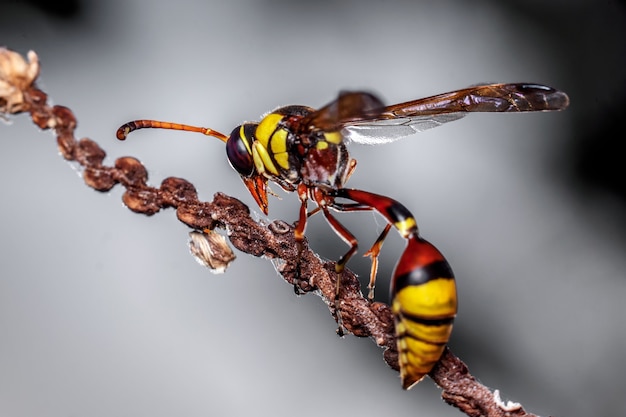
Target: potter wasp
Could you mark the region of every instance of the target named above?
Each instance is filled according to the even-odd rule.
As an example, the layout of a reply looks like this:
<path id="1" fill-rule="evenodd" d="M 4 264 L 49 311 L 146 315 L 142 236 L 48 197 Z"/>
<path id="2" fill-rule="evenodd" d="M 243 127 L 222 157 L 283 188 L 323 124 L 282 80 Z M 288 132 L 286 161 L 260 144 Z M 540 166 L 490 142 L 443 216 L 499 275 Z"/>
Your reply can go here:
<path id="1" fill-rule="evenodd" d="M 457 309 L 456 288 L 452 269 L 442 254 L 430 243 L 420 236 L 415 218 L 404 205 L 388 197 L 357 189 L 344 188 L 357 163 L 349 155 L 346 144 L 351 141 L 368 144 L 383 144 L 458 119 L 471 112 L 523 112 L 561 110 L 568 106 L 569 100 L 565 93 L 543 85 L 517 83 L 480 85 L 386 107 L 375 95 L 365 92 L 343 92 L 333 101 L 317 110 L 305 106 L 291 105 L 273 110 L 258 122 L 242 124 L 226 135 L 208 128 L 150 120 L 137 120 L 125 124 L 117 130 L 117 139 L 124 140 L 130 132 L 143 128 L 162 128 L 198 132 L 225 141 L 228 160 L 238 173 L 262 212 L 268 214 L 267 184 L 270 180 L 289 192 L 296 191 L 301 204 L 294 232 L 300 255 L 308 217 L 321 212 L 334 231 L 349 245 L 349 250 L 336 262 L 336 272 L 340 274 L 349 260 L 357 252 L 358 240 L 330 212 L 377 211 L 388 223 L 367 253 L 372 259 L 368 297 L 372 300 L 380 250 L 389 230 L 394 227 L 407 242 L 394 271 L 391 286 L 392 311 L 394 316 L 402 384 L 406 390 L 421 380 L 439 359 L 450 336 Z M 340 279 L 337 279 L 335 306 L 339 314 Z M 307 204 L 310 199 L 317 206 L 308 212 Z M 297 291 L 299 284 L 297 280 L 294 285 Z M 339 319 L 339 332 L 343 328 Z"/>

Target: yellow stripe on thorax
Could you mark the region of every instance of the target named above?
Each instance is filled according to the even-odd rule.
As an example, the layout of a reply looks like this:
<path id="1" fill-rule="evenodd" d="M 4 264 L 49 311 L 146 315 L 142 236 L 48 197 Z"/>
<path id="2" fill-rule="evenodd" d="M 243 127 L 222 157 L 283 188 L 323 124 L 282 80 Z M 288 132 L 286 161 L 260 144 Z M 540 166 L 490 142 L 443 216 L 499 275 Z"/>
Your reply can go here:
<path id="1" fill-rule="evenodd" d="M 270 150 L 276 162 L 285 170 L 289 169 L 288 159 L 287 144 L 288 132 L 283 128 L 279 128 L 281 129 L 276 130 L 270 139 Z"/>
<path id="2" fill-rule="evenodd" d="M 271 113 L 264 117 L 259 124 L 256 129 L 255 135 L 257 140 L 262 144 L 265 149 L 269 149 L 269 143 L 271 138 L 274 134 L 278 127 L 278 125 L 282 120 L 285 116 L 275 113 Z"/>
<path id="3" fill-rule="evenodd" d="M 259 145 L 256 146 L 259 157 L 268 172 L 278 176 L 278 169 L 274 163 L 274 160 L 282 169 L 289 170 L 289 156 L 287 150 L 287 144 L 288 134 L 287 130 L 279 125 L 284 118 L 284 114 L 270 113 L 262 119 L 256 129 L 255 136 Z"/>
<path id="4" fill-rule="evenodd" d="M 328 142 L 322 141 L 318 141 L 315 146 L 317 150 L 324 150 L 328 148 L 329 147 Z"/>
<path id="5" fill-rule="evenodd" d="M 326 132 L 325 134 L 324 132 L 324 137 L 327 142 L 337 145 L 340 144 L 343 138 L 341 134 L 338 132 Z"/>

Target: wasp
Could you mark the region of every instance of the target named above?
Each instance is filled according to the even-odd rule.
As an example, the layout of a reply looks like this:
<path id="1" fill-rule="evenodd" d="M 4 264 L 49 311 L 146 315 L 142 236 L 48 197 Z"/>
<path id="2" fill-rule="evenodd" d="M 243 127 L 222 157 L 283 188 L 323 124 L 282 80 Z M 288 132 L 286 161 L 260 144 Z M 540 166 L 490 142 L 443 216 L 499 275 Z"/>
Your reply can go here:
<path id="1" fill-rule="evenodd" d="M 198 132 L 225 141 L 228 161 L 237 172 L 263 213 L 268 214 L 268 180 L 289 192 L 296 192 L 301 204 L 294 233 L 300 260 L 308 217 L 321 212 L 331 227 L 348 244 L 349 250 L 336 261 L 337 283 L 335 301 L 340 335 L 343 328 L 339 312 L 340 278 L 346 264 L 357 251 L 358 242 L 354 235 L 338 221 L 331 212 L 377 211 L 388 223 L 366 254 L 372 258 L 368 299 L 373 299 L 378 260 L 382 245 L 392 226 L 406 241 L 406 246 L 395 267 L 391 283 L 391 306 L 394 317 L 402 385 L 405 390 L 422 380 L 440 358 L 449 339 L 457 309 L 456 285 L 452 268 L 438 249 L 420 236 L 415 218 L 406 207 L 394 199 L 371 192 L 344 187 L 356 167 L 356 160 L 350 157 L 346 143 L 383 144 L 456 120 L 475 112 L 528 112 L 562 110 L 568 106 L 569 98 L 565 93 L 548 86 L 528 83 L 500 83 L 480 85 L 386 107 L 375 94 L 361 91 L 341 92 L 337 98 L 318 110 L 303 105 L 291 105 L 278 108 L 265 115 L 259 122 L 247 122 L 235 127 L 229 136 L 209 128 L 151 120 L 135 120 L 121 126 L 117 131 L 117 138 L 123 140 L 134 130 L 145 128 L 160 128 Z M 299 287 L 299 276 L 293 285 L 297 292 Z M 309 211 L 308 201 L 315 203 L 315 208 Z"/>

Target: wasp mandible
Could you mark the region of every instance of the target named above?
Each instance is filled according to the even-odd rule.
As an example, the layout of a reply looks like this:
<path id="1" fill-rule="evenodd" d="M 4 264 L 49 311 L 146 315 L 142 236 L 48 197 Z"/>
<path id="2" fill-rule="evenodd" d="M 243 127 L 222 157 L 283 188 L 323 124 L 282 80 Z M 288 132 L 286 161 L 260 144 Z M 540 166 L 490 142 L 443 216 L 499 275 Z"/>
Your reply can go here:
<path id="1" fill-rule="evenodd" d="M 388 223 L 367 254 L 372 258 L 368 298 L 373 299 L 379 252 L 389 231 L 393 226 L 407 242 L 394 271 L 391 284 L 392 311 L 394 315 L 402 385 L 406 390 L 421 380 L 439 359 L 449 339 L 457 309 L 456 287 L 452 269 L 444 257 L 435 247 L 420 236 L 416 220 L 409 210 L 399 202 L 388 197 L 357 189 L 344 187 L 356 167 L 356 161 L 349 156 L 346 143 L 382 144 L 459 119 L 471 112 L 525 112 L 563 110 L 569 105 L 569 98 L 565 93 L 547 86 L 527 83 L 480 85 L 386 107 L 375 95 L 365 92 L 343 92 L 332 102 L 317 110 L 306 106 L 292 105 L 273 110 L 258 122 L 242 124 L 226 135 L 209 128 L 151 120 L 137 120 L 122 125 L 117 132 L 117 139 L 124 140 L 130 132 L 143 128 L 160 128 L 198 132 L 223 140 L 230 165 L 236 170 L 263 213 L 268 214 L 267 184 L 270 180 L 289 192 L 296 192 L 301 203 L 294 233 L 300 256 L 308 217 L 321 212 L 334 231 L 350 246 L 335 264 L 338 275 L 358 249 L 357 239 L 330 213 L 372 210 L 380 213 Z M 340 280 L 338 276 L 335 299 L 340 335 L 342 331 L 339 305 Z M 310 199 L 317 206 L 309 212 L 307 204 Z M 297 292 L 299 284 L 297 280 L 294 285 Z"/>

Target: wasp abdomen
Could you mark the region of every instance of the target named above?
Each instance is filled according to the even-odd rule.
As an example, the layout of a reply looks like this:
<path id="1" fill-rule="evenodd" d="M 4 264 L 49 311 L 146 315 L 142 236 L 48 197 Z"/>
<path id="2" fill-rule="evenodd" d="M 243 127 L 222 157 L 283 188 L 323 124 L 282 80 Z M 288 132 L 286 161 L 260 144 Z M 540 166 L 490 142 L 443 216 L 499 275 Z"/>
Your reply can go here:
<path id="1" fill-rule="evenodd" d="M 394 314 L 400 370 L 403 388 L 407 389 L 417 383 L 429 372 L 440 358 L 451 334 L 453 321 L 457 311 L 457 302 L 455 280 L 450 266 L 443 256 L 433 245 L 416 235 L 408 237 L 408 244 L 399 261 L 393 277 L 391 290 L 392 310 Z"/>

